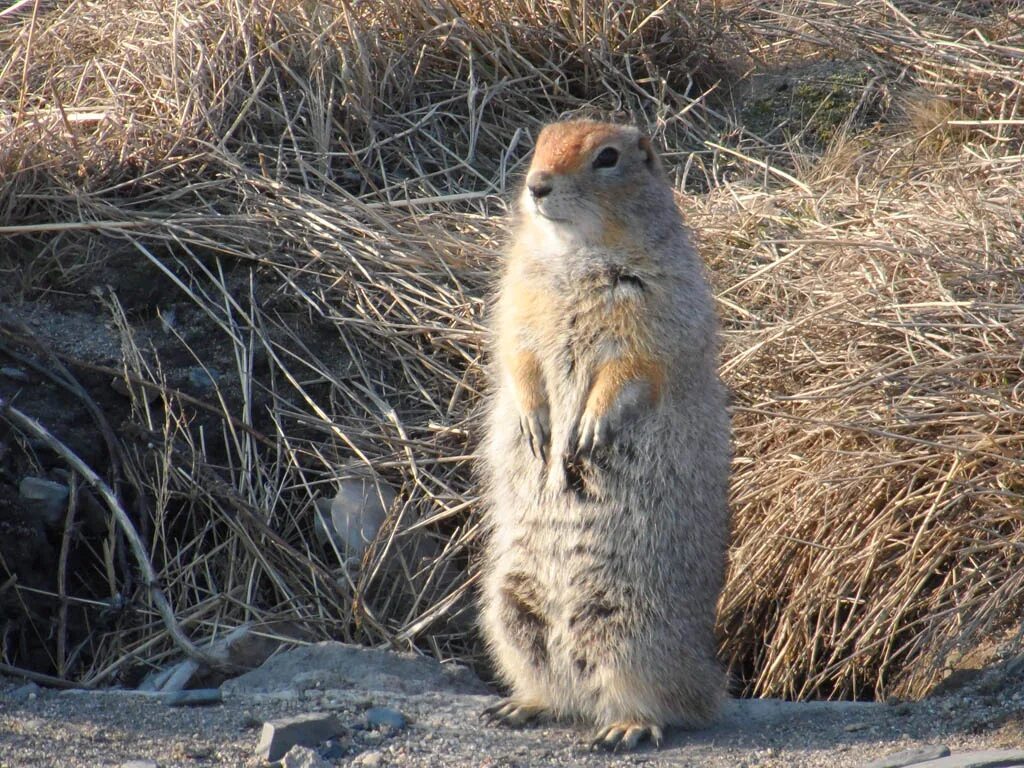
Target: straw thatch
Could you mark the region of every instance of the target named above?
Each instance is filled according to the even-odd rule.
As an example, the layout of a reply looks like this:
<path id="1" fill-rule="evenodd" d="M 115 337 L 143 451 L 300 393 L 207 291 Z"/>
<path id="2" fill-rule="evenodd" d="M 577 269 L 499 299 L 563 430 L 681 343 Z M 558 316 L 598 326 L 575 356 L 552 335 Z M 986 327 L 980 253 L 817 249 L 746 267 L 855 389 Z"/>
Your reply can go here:
<path id="1" fill-rule="evenodd" d="M 951 655 L 1014 623 L 1021 609 L 1024 554 L 1021 351 L 1024 345 L 1023 160 L 1024 12 L 1013 4 L 857 3 L 586 3 L 527 0 L 362 3 L 86 2 L 16 4 L 0 18 L 0 260 L 11 301 L 86 292 L 107 269 L 137 268 L 160 288 L 158 314 L 112 289 L 89 299 L 114 328 L 120 349 L 116 365 L 74 353 L 11 314 L 0 315 L 0 352 L 45 375 L 90 415 L 110 460 L 90 468 L 72 439 L 37 431 L 46 417 L 5 402 L 9 434 L 47 445 L 78 478 L 100 477 L 80 488 L 114 523 L 101 533 L 64 521 L 58 573 L 47 587 L 20 584 L 0 561 L 0 595 L 10 641 L 0 662 L 26 667 L 25 644 L 45 637 L 47 674 L 99 685 L 184 652 L 201 656 L 203 642 L 247 620 L 266 634 L 417 646 L 442 657 L 474 657 L 469 600 L 479 530 L 471 472 L 486 292 L 503 236 L 503 213 L 538 124 L 571 111 L 621 112 L 645 124 L 663 144 L 716 284 L 725 335 L 723 371 L 735 395 L 734 563 L 722 605 L 723 653 L 745 691 L 796 696 L 918 695 L 935 683 Z M 315 504 L 370 467 L 399 492 L 387 520 L 360 563 L 347 561 L 315 535 Z M 116 373 L 132 400 L 116 420 L 90 378 Z M 221 369 L 206 395 L 181 391 L 180 360 Z M 167 318 L 165 304 L 191 307 L 190 326 Z M 143 330 L 161 321 L 170 341 Z"/>

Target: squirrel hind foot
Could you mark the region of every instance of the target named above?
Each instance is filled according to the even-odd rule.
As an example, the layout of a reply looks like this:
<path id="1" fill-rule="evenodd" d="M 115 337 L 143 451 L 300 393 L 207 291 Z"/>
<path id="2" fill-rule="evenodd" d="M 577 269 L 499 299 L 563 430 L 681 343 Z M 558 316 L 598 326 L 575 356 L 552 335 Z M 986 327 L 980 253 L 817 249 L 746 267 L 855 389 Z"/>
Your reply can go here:
<path id="1" fill-rule="evenodd" d="M 634 721 L 619 721 L 598 729 L 591 738 L 590 743 L 591 748 L 617 752 L 622 751 L 630 751 L 636 748 L 643 739 L 648 739 L 655 748 L 660 747 L 663 737 L 663 729 L 657 724 Z"/>
<path id="2" fill-rule="evenodd" d="M 495 704 L 484 709 L 481 713 L 481 718 L 490 724 L 496 724 L 516 728 L 521 727 L 539 718 L 547 713 L 547 708 L 542 705 L 522 702 L 513 697 L 508 697 L 500 700 Z"/>

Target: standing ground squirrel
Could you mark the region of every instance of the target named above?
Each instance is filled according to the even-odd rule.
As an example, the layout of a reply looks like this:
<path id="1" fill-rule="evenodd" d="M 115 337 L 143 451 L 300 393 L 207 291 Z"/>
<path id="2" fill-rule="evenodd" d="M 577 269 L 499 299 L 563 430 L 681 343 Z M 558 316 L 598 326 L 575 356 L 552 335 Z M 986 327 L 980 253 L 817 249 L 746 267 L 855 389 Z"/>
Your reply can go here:
<path id="1" fill-rule="evenodd" d="M 481 620 L 486 644 L 511 696 L 483 713 L 492 720 L 518 726 L 540 715 L 589 721 L 598 725 L 593 744 L 609 748 L 632 748 L 645 736 L 658 743 L 665 725 L 701 726 L 711 720 L 724 693 L 724 675 L 716 660 L 713 630 L 716 603 L 722 586 L 728 528 L 727 496 L 730 444 L 725 392 L 717 373 L 716 317 L 702 268 L 651 143 L 635 128 L 587 120 L 550 124 L 541 132 L 520 202 L 520 218 L 495 303 L 493 381 L 481 458 L 490 537 L 484 555 Z"/>

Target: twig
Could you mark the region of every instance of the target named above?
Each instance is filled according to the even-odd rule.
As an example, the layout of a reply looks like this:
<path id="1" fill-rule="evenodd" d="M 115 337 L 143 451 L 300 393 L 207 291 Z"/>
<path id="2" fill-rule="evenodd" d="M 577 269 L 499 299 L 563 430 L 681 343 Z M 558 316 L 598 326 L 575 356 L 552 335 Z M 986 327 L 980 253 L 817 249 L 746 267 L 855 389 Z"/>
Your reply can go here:
<path id="1" fill-rule="evenodd" d="M 157 577 L 139 536 L 112 489 L 84 462 L 69 448 L 39 423 L 0 397 L 0 413 L 19 428 L 47 444 L 84 478 L 86 482 L 103 498 L 125 536 L 143 576 L 143 583 L 175 644 L 188 656 L 215 668 L 220 668 L 220 662 L 194 645 L 180 629 L 173 611 L 162 590 L 157 584 Z"/>

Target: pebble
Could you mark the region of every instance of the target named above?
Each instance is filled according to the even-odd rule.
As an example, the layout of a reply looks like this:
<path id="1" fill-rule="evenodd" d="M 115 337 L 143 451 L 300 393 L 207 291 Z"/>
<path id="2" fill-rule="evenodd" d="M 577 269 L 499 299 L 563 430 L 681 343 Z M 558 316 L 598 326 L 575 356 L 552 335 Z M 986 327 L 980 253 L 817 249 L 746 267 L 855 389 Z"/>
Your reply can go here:
<path id="1" fill-rule="evenodd" d="M 1021 768 L 1024 764 L 1024 750 L 1003 750 L 993 749 L 956 754 L 915 764 L 913 768 Z"/>
<path id="2" fill-rule="evenodd" d="M 53 526 L 63 520 L 70 491 L 67 485 L 42 478 L 26 476 L 19 483 L 19 494 L 21 498 L 38 502 L 38 510 L 42 515 L 46 524 Z"/>
<path id="3" fill-rule="evenodd" d="M 315 712 L 269 721 L 264 724 L 257 750 L 258 757 L 270 762 L 279 761 L 294 745 L 313 747 L 333 737 L 343 734 L 346 730 L 335 714 Z"/>
<path id="4" fill-rule="evenodd" d="M 20 723 L 20 728 L 23 733 L 34 733 L 44 728 L 46 724 L 45 720 L 41 718 L 31 718 L 25 720 Z"/>
<path id="5" fill-rule="evenodd" d="M 0 368 L 0 375 L 13 380 L 27 383 L 31 381 L 31 377 L 22 369 L 14 367 L 5 366 Z"/>
<path id="6" fill-rule="evenodd" d="M 327 761 L 315 750 L 305 746 L 295 746 L 288 751 L 281 762 L 281 768 L 331 768 L 331 764 Z"/>
<path id="7" fill-rule="evenodd" d="M 174 672 L 174 666 L 169 668 L 157 669 L 152 671 L 146 675 L 142 682 L 138 685 L 137 690 L 145 692 L 153 692 L 160 691 L 166 682 Z"/>
<path id="8" fill-rule="evenodd" d="M 358 756 L 352 763 L 353 766 L 359 766 L 362 768 L 380 768 L 383 764 L 383 754 L 378 751 L 369 751 Z"/>
<path id="9" fill-rule="evenodd" d="M 372 707 L 365 713 L 368 728 L 378 729 L 384 727 L 388 727 L 396 731 L 400 731 L 406 727 L 407 721 L 405 717 L 401 712 L 389 707 Z"/>
<path id="10" fill-rule="evenodd" d="M 330 739 L 321 746 L 320 753 L 325 760 L 337 760 L 347 755 L 348 747 L 352 743 L 347 740 L 334 739 Z"/>
<path id="11" fill-rule="evenodd" d="M 164 703 L 168 706 L 174 707 L 181 706 L 207 706 L 221 704 L 223 700 L 220 688 L 206 688 L 204 689 L 193 689 L 177 691 L 169 694 L 164 697 Z"/>
<path id="12" fill-rule="evenodd" d="M 316 534 L 325 543 L 329 538 L 343 555 L 358 559 L 375 538 L 396 498 L 396 490 L 375 476 L 360 476 L 342 481 L 334 499 L 317 499 Z"/>
<path id="13" fill-rule="evenodd" d="M 167 677 L 163 680 L 159 690 L 165 693 L 169 693 L 184 690 L 193 677 L 198 671 L 200 667 L 199 663 L 191 659 L 186 659 L 172 667 Z"/>
<path id="14" fill-rule="evenodd" d="M 29 701 L 35 700 L 41 692 L 40 686 L 32 681 L 11 691 L 6 697 L 11 701 L 17 703 L 23 703 Z"/>
<path id="15" fill-rule="evenodd" d="M 188 380 L 190 385 L 196 390 L 203 392 L 208 392 L 214 390 L 217 384 L 217 380 L 220 376 L 219 372 L 212 368 L 204 368 L 201 366 L 194 366 L 188 369 Z"/>
<path id="16" fill-rule="evenodd" d="M 131 390 L 123 377 L 116 376 L 111 379 L 110 384 L 111 389 L 121 396 L 128 397 L 135 397 L 145 401 L 147 403 L 153 403 L 160 395 L 160 391 L 156 388 L 144 386 L 133 382 Z"/>
<path id="17" fill-rule="evenodd" d="M 865 765 L 864 768 L 902 768 L 926 761 L 948 756 L 952 753 L 946 745 L 926 745 L 888 755 L 877 759 Z"/>

